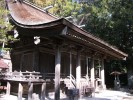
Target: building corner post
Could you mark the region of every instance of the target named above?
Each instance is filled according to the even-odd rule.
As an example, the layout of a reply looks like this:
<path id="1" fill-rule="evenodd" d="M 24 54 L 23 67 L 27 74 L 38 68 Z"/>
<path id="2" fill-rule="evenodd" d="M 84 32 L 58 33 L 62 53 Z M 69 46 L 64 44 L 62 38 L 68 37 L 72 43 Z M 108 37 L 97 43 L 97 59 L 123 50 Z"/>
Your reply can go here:
<path id="1" fill-rule="evenodd" d="M 80 88 L 80 82 L 81 74 L 81 70 L 80 57 L 80 51 L 78 51 L 77 54 L 77 60 L 76 73 L 76 86 L 79 90 Z"/>
<path id="2" fill-rule="evenodd" d="M 57 45 L 56 49 L 55 60 L 55 100 L 60 100 L 60 79 L 61 65 L 61 49 L 60 45 Z"/>
<path id="3" fill-rule="evenodd" d="M 95 74 L 94 61 L 94 56 L 92 56 L 91 61 L 91 82 L 93 87 L 95 87 Z"/>
<path id="4" fill-rule="evenodd" d="M 102 57 L 101 64 L 101 75 L 102 85 L 103 89 L 106 89 L 105 81 L 105 77 L 104 64 L 104 59 Z"/>

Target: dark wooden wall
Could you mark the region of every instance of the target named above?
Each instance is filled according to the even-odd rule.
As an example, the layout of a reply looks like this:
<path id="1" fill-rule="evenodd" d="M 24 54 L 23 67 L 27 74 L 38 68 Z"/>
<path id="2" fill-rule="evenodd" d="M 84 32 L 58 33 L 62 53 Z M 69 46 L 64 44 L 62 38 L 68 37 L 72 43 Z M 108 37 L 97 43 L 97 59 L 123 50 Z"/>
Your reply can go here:
<path id="1" fill-rule="evenodd" d="M 32 53 L 27 53 L 23 54 L 23 53 L 14 54 L 12 60 L 13 67 L 13 71 L 24 71 L 22 72 L 29 71 L 33 71 L 33 53 L 31 52 Z"/>
<path id="2" fill-rule="evenodd" d="M 21 59 L 22 54 L 14 54 L 16 55 L 12 55 L 12 65 L 13 67 L 12 66 L 13 71 L 20 71 L 20 67 Z"/>
<path id="3" fill-rule="evenodd" d="M 26 53 L 28 54 L 24 54 L 24 56 L 22 57 L 24 57 L 22 61 L 22 67 L 21 71 L 23 72 L 28 71 L 33 71 L 33 53 Z"/>
<path id="4" fill-rule="evenodd" d="M 24 72 L 27 71 L 38 71 L 45 74 L 46 73 L 53 73 L 54 75 L 55 71 L 55 56 L 54 54 L 49 52 L 50 53 L 46 52 L 39 52 L 39 55 L 36 55 L 39 56 L 38 59 L 40 61 L 36 61 L 35 58 L 36 56 L 34 56 L 34 52 L 30 51 L 32 52 L 24 53 L 20 53 L 13 55 L 13 71 L 20 71 L 20 70 Z M 61 57 L 61 75 L 69 76 L 68 75 L 70 74 L 70 53 L 62 52 Z M 76 62 L 77 56 L 74 54 L 72 54 L 72 74 L 75 78 L 76 76 Z M 86 60 L 84 56 L 82 56 L 81 59 L 81 74 L 84 75 L 86 74 Z M 34 64 L 35 64 L 38 63 L 36 67 L 38 68 L 33 68 L 35 67 Z M 35 70 L 36 69 L 38 70 Z"/>
<path id="5" fill-rule="evenodd" d="M 40 52 L 39 57 L 39 71 L 42 73 L 55 73 L 54 68 L 55 70 L 55 55 L 48 53 L 46 53 L 42 52 L 44 53 Z"/>
<path id="6" fill-rule="evenodd" d="M 86 60 L 85 59 L 81 59 L 81 75 L 84 76 L 86 75 Z"/>
<path id="7" fill-rule="evenodd" d="M 70 71 L 70 60 L 69 53 L 62 53 L 61 58 L 61 73 L 66 75 L 67 77 L 69 75 Z"/>

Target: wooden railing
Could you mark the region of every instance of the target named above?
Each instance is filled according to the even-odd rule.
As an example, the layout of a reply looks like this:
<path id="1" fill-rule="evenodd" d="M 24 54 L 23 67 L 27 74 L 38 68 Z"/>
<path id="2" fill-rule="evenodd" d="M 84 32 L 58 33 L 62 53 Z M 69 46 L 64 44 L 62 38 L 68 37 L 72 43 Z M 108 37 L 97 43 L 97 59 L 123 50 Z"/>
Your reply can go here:
<path id="1" fill-rule="evenodd" d="M 0 79 L 7 80 L 14 80 L 18 81 L 16 80 L 27 81 L 34 81 L 34 80 L 36 81 L 47 80 L 45 81 L 50 80 L 50 81 L 53 80 L 54 82 L 55 77 L 55 73 L 43 73 L 32 71 L 34 72 L 25 71 L 27 72 L 21 72 L 13 71 L 15 72 L 1 73 L 0 75 Z M 61 74 L 60 79 L 60 81 L 64 81 L 62 80 L 67 77 L 65 74 Z"/>
<path id="2" fill-rule="evenodd" d="M 66 77 L 68 78 L 69 82 L 67 81 L 65 82 L 67 84 L 69 83 L 70 86 L 69 86 L 70 88 L 76 88 L 76 80 L 75 77 L 71 74 L 69 76 Z M 66 81 L 67 79 L 65 79 Z M 67 82 L 68 82 L 68 83 Z"/>
<path id="3" fill-rule="evenodd" d="M 45 79 L 47 81 L 54 81 L 55 77 L 55 73 L 41 73 L 41 74 L 44 80 Z M 63 81 L 64 78 L 67 77 L 66 75 L 61 73 L 60 77 L 60 81 Z"/>
<path id="4" fill-rule="evenodd" d="M 5 80 L 16 81 L 39 81 L 37 82 L 41 81 L 44 81 L 42 76 L 40 72 L 9 72 L 11 73 L 6 73 L 1 75 L 1 79 Z"/>

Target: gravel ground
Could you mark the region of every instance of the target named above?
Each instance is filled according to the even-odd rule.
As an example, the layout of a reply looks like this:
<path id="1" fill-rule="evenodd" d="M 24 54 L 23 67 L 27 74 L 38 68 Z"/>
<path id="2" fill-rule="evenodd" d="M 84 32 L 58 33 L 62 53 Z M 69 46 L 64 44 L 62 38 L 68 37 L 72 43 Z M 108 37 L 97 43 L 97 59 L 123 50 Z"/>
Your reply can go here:
<path id="1" fill-rule="evenodd" d="M 130 94 L 130 93 L 118 91 L 109 90 L 105 90 L 98 93 L 95 93 L 95 97 L 94 95 L 91 99 L 91 97 L 86 97 L 78 99 L 75 98 L 74 100 L 133 100 L 133 95 Z M 0 100 L 17 100 L 17 97 L 12 95 L 9 96 L 5 95 L 0 95 Z M 54 95 L 51 94 L 51 96 L 46 98 L 46 100 L 54 100 Z M 61 95 L 61 100 L 70 100 L 67 98 L 65 97 L 67 96 Z M 23 100 L 28 100 L 24 98 L 23 98 Z M 33 99 L 36 100 L 38 99 Z"/>

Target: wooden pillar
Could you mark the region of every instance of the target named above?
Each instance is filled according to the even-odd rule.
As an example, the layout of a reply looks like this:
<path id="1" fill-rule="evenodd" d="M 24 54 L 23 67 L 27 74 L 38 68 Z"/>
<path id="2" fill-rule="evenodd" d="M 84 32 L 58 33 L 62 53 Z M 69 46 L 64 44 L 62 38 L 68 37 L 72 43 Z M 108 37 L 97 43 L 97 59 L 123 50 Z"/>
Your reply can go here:
<path id="1" fill-rule="evenodd" d="M 10 92 L 11 86 L 10 82 L 7 82 L 7 86 L 6 95 L 10 95 Z"/>
<path id="2" fill-rule="evenodd" d="M 106 89 L 105 82 L 105 78 L 104 65 L 104 59 L 102 59 L 101 62 L 101 75 L 102 85 L 103 89 Z"/>
<path id="3" fill-rule="evenodd" d="M 45 81 L 42 85 L 41 92 L 41 100 L 45 100 L 45 96 L 46 94 L 45 95 L 46 91 L 46 83 Z"/>
<path id="4" fill-rule="evenodd" d="M 86 55 L 86 74 L 87 84 L 91 83 L 90 82 L 89 79 L 90 81 L 89 76 L 89 68 L 88 61 L 88 57 Z"/>
<path id="5" fill-rule="evenodd" d="M 79 90 L 80 88 L 80 82 L 81 74 L 81 70 L 80 57 L 80 51 L 78 51 L 77 54 L 77 60 L 76 73 L 76 86 Z"/>
<path id="6" fill-rule="evenodd" d="M 86 74 L 87 78 L 89 75 L 88 71 L 89 71 L 88 61 L 88 57 L 86 55 Z"/>
<path id="7" fill-rule="evenodd" d="M 60 46 L 57 46 L 56 50 L 57 48 L 56 52 L 55 59 L 55 100 L 60 100 L 60 74 L 61 60 L 61 53 Z"/>
<path id="8" fill-rule="evenodd" d="M 29 83 L 28 86 L 29 84 L 28 96 L 28 100 L 32 100 L 33 87 L 33 83 Z"/>
<path id="9" fill-rule="evenodd" d="M 70 50 L 70 88 L 72 86 L 71 82 L 72 78 L 71 80 L 72 76 L 71 78 L 72 72 L 72 52 Z"/>
<path id="10" fill-rule="evenodd" d="M 19 82 L 18 93 L 18 100 L 22 100 L 23 88 L 22 84 L 20 83 Z"/>
<path id="11" fill-rule="evenodd" d="M 95 75 L 94 62 L 94 57 L 92 55 L 91 62 L 91 82 L 93 87 L 95 87 Z"/>

